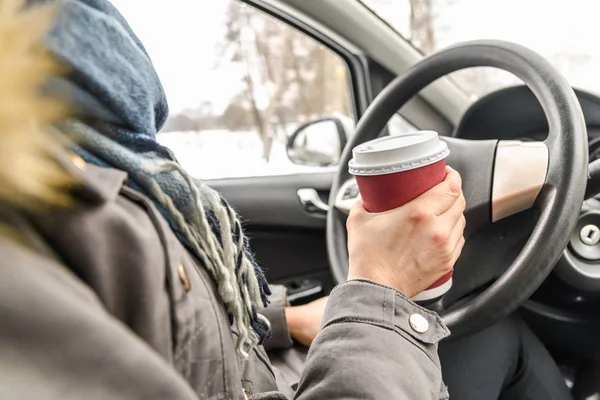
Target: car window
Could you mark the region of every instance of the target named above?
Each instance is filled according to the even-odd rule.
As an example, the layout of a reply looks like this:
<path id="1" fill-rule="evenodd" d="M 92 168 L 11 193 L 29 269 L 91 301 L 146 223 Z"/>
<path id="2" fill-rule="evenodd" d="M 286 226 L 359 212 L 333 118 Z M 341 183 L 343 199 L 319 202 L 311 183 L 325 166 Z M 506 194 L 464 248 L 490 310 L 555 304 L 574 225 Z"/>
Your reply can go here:
<path id="1" fill-rule="evenodd" d="M 512 41 L 533 49 L 553 64 L 555 68 L 565 76 L 571 85 L 595 92 L 600 92 L 600 80 L 597 75 L 600 65 L 600 50 L 596 28 L 600 2 L 587 0 L 513 0 L 493 1 L 471 0 L 359 0 L 426 55 L 454 44 L 469 40 L 491 39 Z M 493 68 L 480 67 L 454 72 L 451 77 L 474 101 L 491 92 L 504 87 L 522 83 L 520 79 L 505 71 Z M 532 16 L 543 14 L 543 18 L 536 18 L 533 23 Z"/>
<path id="2" fill-rule="evenodd" d="M 206 179 L 286 174 L 319 171 L 335 165 L 341 149 L 333 122 L 310 126 L 295 143 L 303 147 L 294 154 L 303 156 L 294 163 L 289 158 L 288 141 L 300 126 L 324 118 L 336 118 L 349 136 L 355 124 L 347 65 L 337 54 L 310 37 L 279 20 L 237 0 L 224 0 L 209 2 L 194 0 L 173 0 L 169 2 L 143 2 L 136 0 L 113 0 L 113 4 L 123 13 L 147 49 L 163 83 L 170 107 L 170 117 L 158 136 L 158 141 L 171 149 L 181 164 L 195 177 Z"/>

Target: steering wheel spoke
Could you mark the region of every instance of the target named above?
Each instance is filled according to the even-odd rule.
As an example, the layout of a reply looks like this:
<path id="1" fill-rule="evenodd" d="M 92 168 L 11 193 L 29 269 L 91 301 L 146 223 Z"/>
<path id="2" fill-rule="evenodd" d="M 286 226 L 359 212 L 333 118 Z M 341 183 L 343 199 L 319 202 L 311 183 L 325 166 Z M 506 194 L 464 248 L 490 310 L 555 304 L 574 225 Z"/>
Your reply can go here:
<path id="1" fill-rule="evenodd" d="M 495 222 L 532 207 L 545 182 L 549 164 L 549 152 L 545 142 L 501 141 L 491 140 L 477 141 L 454 138 L 441 138 L 446 141 L 451 152 L 448 158 L 447 163 L 461 174 L 463 181 L 463 191 L 468 204 L 465 214 L 472 230 L 487 223 Z"/>
<path id="2" fill-rule="evenodd" d="M 468 238 L 473 231 L 491 221 L 490 207 L 491 203 L 492 184 L 494 169 L 494 156 L 498 140 L 475 141 L 448 137 L 440 137 L 447 143 L 450 153 L 446 161 L 448 165 L 459 172 L 462 178 L 463 193 L 466 200 L 465 216 L 467 220 L 467 225 L 465 229 L 465 237 Z"/>
<path id="3" fill-rule="evenodd" d="M 500 141 L 497 146 L 495 158 L 492 186 L 491 213 L 492 223 L 530 208 L 533 206 L 545 182 L 548 170 L 549 160 L 549 153 L 548 148 L 544 142 Z"/>

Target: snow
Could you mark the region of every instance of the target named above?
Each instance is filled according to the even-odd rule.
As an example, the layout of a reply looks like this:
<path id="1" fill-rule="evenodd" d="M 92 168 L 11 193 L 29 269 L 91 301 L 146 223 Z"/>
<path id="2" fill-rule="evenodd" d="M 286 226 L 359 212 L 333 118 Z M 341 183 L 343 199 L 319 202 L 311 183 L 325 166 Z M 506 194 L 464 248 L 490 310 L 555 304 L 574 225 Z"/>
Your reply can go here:
<path id="1" fill-rule="evenodd" d="M 308 167 L 293 164 L 287 157 L 285 141 L 279 140 L 274 140 L 270 160 L 267 162 L 262 159 L 262 142 L 257 132 L 232 132 L 225 130 L 211 130 L 199 132 L 176 132 L 162 133 L 157 136 L 160 143 L 172 150 L 181 164 L 192 176 L 203 179 L 211 179 L 279 175 L 324 171 L 324 167 Z"/>

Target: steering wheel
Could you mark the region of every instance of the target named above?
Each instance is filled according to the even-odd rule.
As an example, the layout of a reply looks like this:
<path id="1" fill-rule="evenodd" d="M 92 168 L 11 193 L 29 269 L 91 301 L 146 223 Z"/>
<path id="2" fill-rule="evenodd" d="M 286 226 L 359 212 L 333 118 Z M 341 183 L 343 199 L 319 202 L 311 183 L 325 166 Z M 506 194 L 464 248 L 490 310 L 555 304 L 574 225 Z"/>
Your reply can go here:
<path id="1" fill-rule="evenodd" d="M 528 142 L 491 140 L 475 141 L 443 137 L 451 151 L 446 163 L 461 173 L 467 206 L 466 211 L 465 249 L 455 268 L 455 282 L 450 294 L 459 285 L 464 292 L 473 292 L 479 287 L 469 287 L 469 278 L 457 285 L 459 267 L 465 277 L 474 269 L 486 264 L 486 259 L 469 257 L 469 239 L 473 233 L 516 213 L 534 207 L 539 213 L 539 217 L 523 247 L 507 269 L 486 290 L 467 300 L 451 304 L 443 298 L 428 307 L 437 311 L 455 338 L 477 332 L 508 316 L 538 288 L 554 267 L 568 243 L 578 217 L 584 197 L 588 169 L 587 130 L 580 105 L 570 85 L 543 57 L 525 47 L 508 42 L 487 40 L 467 42 L 447 48 L 424 59 L 388 85 L 371 104 L 362 116 L 342 155 L 331 189 L 327 219 L 327 245 L 330 264 L 335 281 L 342 282 L 347 278 L 348 260 L 345 224 L 348 209 L 343 190 L 352 180 L 347 168 L 354 147 L 379 136 L 389 120 L 408 100 L 433 81 L 450 73 L 470 67 L 495 67 L 512 73 L 527 84 L 541 104 L 549 125 L 549 134 L 543 142 Z M 532 230 L 525 223 L 521 230 Z"/>

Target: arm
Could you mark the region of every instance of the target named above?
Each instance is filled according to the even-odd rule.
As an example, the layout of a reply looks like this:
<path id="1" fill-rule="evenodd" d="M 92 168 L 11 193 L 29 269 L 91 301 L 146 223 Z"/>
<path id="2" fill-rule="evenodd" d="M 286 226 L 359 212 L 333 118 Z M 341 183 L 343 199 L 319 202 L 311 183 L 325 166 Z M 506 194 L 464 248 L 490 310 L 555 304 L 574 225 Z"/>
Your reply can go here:
<path id="1" fill-rule="evenodd" d="M 187 383 L 158 355 L 104 310 L 92 292 L 61 266 L 53 262 L 27 254 L 1 266 L 0 276 L 0 320 L 7 321 L 0 332 L 0 393 L 9 398 L 51 398 L 59 394 L 62 399 L 197 399 Z M 297 398 L 364 398 L 363 393 L 382 393 L 378 385 L 398 376 L 396 367 L 390 368 L 390 360 L 395 360 L 398 367 L 412 365 L 411 370 L 422 372 L 417 375 L 423 381 L 422 388 L 430 388 L 432 382 L 441 382 L 439 368 L 418 349 L 426 345 L 413 343 L 397 329 L 392 331 L 388 321 L 360 322 L 344 323 L 346 313 L 356 316 L 382 311 L 383 297 L 389 296 L 387 306 L 394 303 L 392 290 L 364 282 L 350 282 L 334 290 L 328 304 L 325 327 L 313 345 Z M 353 355 L 353 359 L 367 365 L 369 369 L 380 375 L 378 380 L 369 379 L 370 385 L 357 391 L 360 380 L 354 385 L 341 384 L 350 378 L 355 380 L 361 371 L 348 367 L 348 358 L 334 356 L 337 352 Z M 343 306 L 372 298 L 374 293 L 379 293 L 379 300 L 367 303 L 359 310 L 348 310 Z M 394 385 L 387 384 L 387 389 L 413 387 L 414 373 L 410 382 L 396 380 Z M 254 398 L 285 399 L 281 394 L 272 393 Z M 388 347 L 394 348 L 394 355 L 387 352 Z M 12 254 L 3 250 L 5 257 Z M 376 341 L 369 340 L 375 335 Z"/>
<path id="2" fill-rule="evenodd" d="M 286 294 L 287 290 L 285 286 L 279 285 L 269 285 L 272 293 L 270 297 L 270 304 L 261 312 L 271 323 L 272 336 L 263 345 L 266 351 L 274 349 L 283 349 L 291 347 L 293 343 L 288 324 L 288 320 L 286 319 L 287 301 Z"/>
<path id="3" fill-rule="evenodd" d="M 321 331 L 311 346 L 304 373 L 297 392 L 297 399 L 364 399 L 368 398 L 385 399 L 440 399 L 443 382 L 437 350 L 437 342 L 450 334 L 436 314 L 414 304 L 398 291 L 370 282 L 356 280 L 341 284 L 332 292 L 326 307 Z M 428 327 L 426 331 L 420 333 L 411 328 L 409 322 L 410 315 L 419 315 Z"/>
<path id="4" fill-rule="evenodd" d="M 446 399 L 437 349 L 438 342 L 450 333 L 436 314 L 413 303 L 397 290 L 368 281 L 354 280 L 339 285 L 330 295 L 323 317 L 322 329 L 312 344 L 296 395 L 297 400 L 312 399 L 363 399 L 367 398 L 388 399 Z M 409 318 L 415 314 L 422 316 L 429 327 L 421 334 L 410 327 Z M 253 398 L 266 400 L 285 399 L 279 392 Z"/>
<path id="5" fill-rule="evenodd" d="M 0 321 L 3 321 L 0 340 L 0 397 L 16 398 L 109 399 L 198 399 L 187 382 L 177 374 L 169 364 L 105 310 L 93 292 L 64 267 L 50 258 L 37 255 L 30 250 L 5 241 L 0 246 L 4 261 L 0 267 Z M 331 295 L 324 319 L 324 328 L 313 345 L 297 398 L 365 398 L 364 393 L 375 393 L 382 398 L 391 390 L 413 388 L 416 376 L 423 381 L 417 388 L 427 390 L 441 382 L 439 366 L 423 354 L 429 351 L 436 358 L 434 347 L 410 338 L 405 325 L 392 326 L 391 322 L 407 312 L 403 305 L 417 309 L 395 290 L 366 282 L 354 281 L 339 286 Z M 378 380 L 369 379 L 369 386 L 360 387 L 361 369 L 348 368 L 349 359 L 335 354 L 350 354 L 353 360 L 378 374 Z M 408 364 L 413 372 L 410 382 L 397 381 L 397 369 Z M 285 399 L 281 393 L 256 395 L 255 399 Z M 391 361 L 395 361 L 399 367 L 389 368 Z M 379 386 L 389 380 L 394 384 Z M 435 318 L 432 314 L 429 318 L 433 325 Z M 386 318 L 371 318 L 375 314 Z M 395 354 L 387 352 L 393 347 Z M 406 397 L 418 399 L 427 397 Z"/>
<path id="6" fill-rule="evenodd" d="M 328 302 L 323 327 L 312 348 L 297 395 L 297 399 L 390 398 L 426 399 L 440 391 L 441 377 L 435 353 L 437 340 L 447 333 L 435 315 L 415 307 L 389 283 L 401 282 L 403 291 L 413 296 L 451 268 L 460 249 L 458 238 L 440 242 L 438 235 L 446 232 L 442 212 L 436 220 L 423 210 L 434 209 L 424 201 L 421 210 L 408 206 L 389 213 L 368 215 L 364 210 L 356 209 L 349 219 L 350 276 L 357 280 L 340 285 L 332 294 Z M 198 399 L 189 384 L 158 354 L 104 309 L 92 290 L 53 258 L 43 256 L 19 244 L 0 238 L 0 322 L 0 397 L 17 398 L 106 399 Z M 405 316 L 420 313 L 429 323 L 429 334 L 412 335 Z M 405 253 L 398 250 L 397 242 L 409 244 L 421 243 L 424 247 L 421 251 Z M 256 394 L 253 399 L 285 399 L 281 393 Z M 384 240 L 371 232 L 384 230 L 392 233 Z M 358 280 L 359 278 L 386 283 L 394 288 Z M 444 195 L 433 191 L 429 196 L 436 198 Z M 411 219 L 404 214 L 421 216 Z M 402 229 L 397 228 L 399 221 L 404 223 Z M 394 261 L 386 265 L 381 260 Z M 414 263 L 424 257 L 420 265 Z"/>
<path id="7" fill-rule="evenodd" d="M 293 346 L 292 338 L 304 346 L 309 347 L 319 332 L 327 297 L 321 298 L 300 306 L 289 306 L 287 301 L 286 294 L 287 290 L 285 286 L 279 285 L 270 285 L 272 293 L 269 306 L 262 311 L 262 314 L 270 321 L 272 330 L 272 337 L 263 344 L 265 350 L 286 349 Z"/>
<path id="8" fill-rule="evenodd" d="M 321 330 L 312 345 L 296 396 L 297 400 L 318 399 L 424 399 L 431 400 L 448 399 L 448 394 L 443 384 L 437 349 L 438 341 L 450 334 L 437 315 L 412 303 L 403 293 L 414 296 L 452 268 L 463 247 L 464 212 L 465 202 L 460 190 L 460 176 L 449 169 L 444 182 L 411 203 L 390 212 L 369 215 L 360 204 L 355 206 L 348 220 L 349 277 L 353 279 L 338 286 L 331 294 L 326 307 Z"/>

